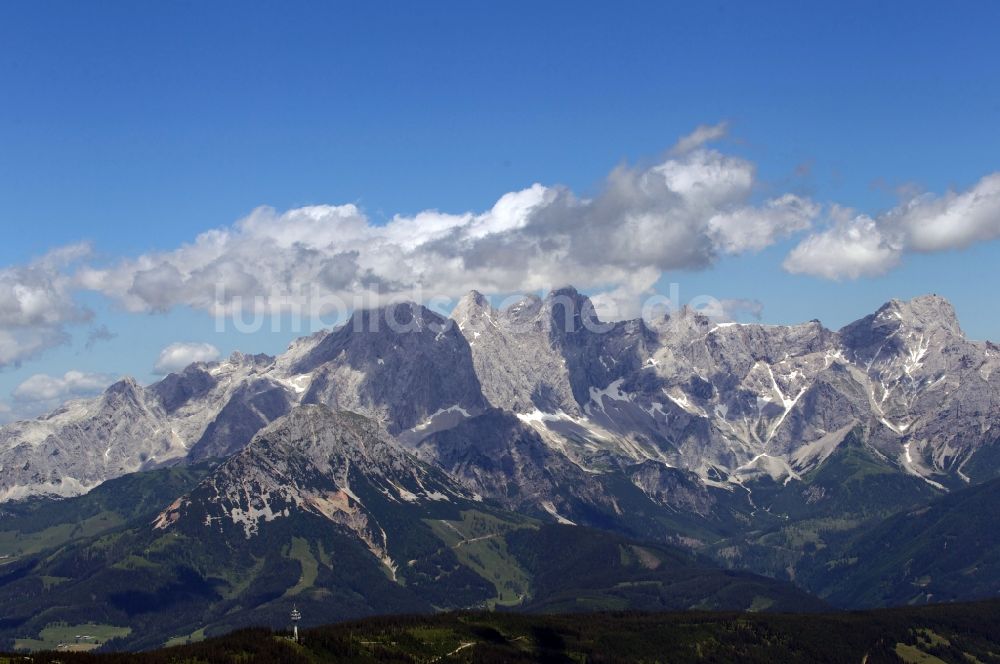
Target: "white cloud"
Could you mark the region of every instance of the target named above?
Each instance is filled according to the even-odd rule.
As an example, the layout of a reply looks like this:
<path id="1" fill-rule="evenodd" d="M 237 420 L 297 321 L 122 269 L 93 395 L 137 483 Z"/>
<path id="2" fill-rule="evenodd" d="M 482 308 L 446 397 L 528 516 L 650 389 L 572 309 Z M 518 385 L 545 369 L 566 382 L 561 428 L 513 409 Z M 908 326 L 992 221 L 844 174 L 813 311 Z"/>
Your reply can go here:
<path id="1" fill-rule="evenodd" d="M 281 212 L 261 207 L 232 226 L 203 233 L 192 241 L 171 251 L 143 255 L 105 268 L 89 268 L 79 271 L 80 285 L 107 294 L 132 311 L 164 311 L 183 305 L 217 313 L 240 307 L 270 313 L 287 309 L 289 297 L 301 296 L 304 285 L 317 290 L 310 294 L 351 299 L 361 292 L 376 292 L 390 298 L 458 297 L 471 288 L 494 293 L 534 291 L 565 283 L 609 293 L 604 300 L 622 305 L 650 287 L 664 270 L 708 268 L 723 254 L 757 251 L 790 233 L 808 227 L 819 209 L 811 201 L 789 194 L 755 204 L 755 167 L 746 160 L 699 147 L 725 130 L 722 126 L 700 129 L 682 141 L 669 158 L 648 168 L 618 167 L 609 174 L 597 195 L 586 199 L 563 187 L 534 186 L 503 195 L 490 210 L 480 213 L 449 214 L 430 209 L 411 217 L 397 216 L 384 224 L 374 224 L 354 205 L 304 207 Z"/>
<path id="2" fill-rule="evenodd" d="M 876 221 L 864 215 L 846 218 L 842 216 L 824 232 L 811 235 L 805 239 L 789 253 L 783 264 L 786 271 L 796 274 L 806 274 L 834 280 L 845 278 L 854 279 L 884 274 L 900 262 L 901 248 L 884 236 Z"/>
<path id="3" fill-rule="evenodd" d="M 811 201 L 792 194 L 787 194 L 756 208 L 741 208 L 715 216 L 709 220 L 709 232 L 719 247 L 729 253 L 740 253 L 748 251 L 759 251 L 792 234 L 809 228 L 813 220 L 819 213 L 820 207 Z"/>
<path id="4" fill-rule="evenodd" d="M 15 399 L 22 402 L 55 402 L 77 397 L 89 396 L 100 393 L 116 379 L 113 375 L 98 373 L 86 373 L 78 371 L 68 371 L 62 376 L 52 376 L 44 374 L 35 374 L 23 381 L 12 393 Z"/>
<path id="5" fill-rule="evenodd" d="M 160 353 L 153 370 L 157 374 L 161 375 L 182 370 L 189 365 L 196 362 L 210 362 L 219 358 L 221 352 L 214 346 L 207 343 L 173 343 L 163 349 Z"/>
<path id="6" fill-rule="evenodd" d="M 11 329 L 0 329 L 0 367 L 12 365 L 18 365 L 23 361 L 35 356 L 48 349 L 69 342 L 69 336 L 61 326 L 50 327 L 46 326 L 24 326 Z"/>
<path id="7" fill-rule="evenodd" d="M 790 253 L 783 265 L 789 272 L 807 274 L 833 279 L 868 277 L 884 274 L 899 264 L 903 255 L 908 252 L 932 252 L 961 249 L 975 243 L 1000 239 L 1000 173 L 993 173 L 981 179 L 971 188 L 963 192 L 948 192 L 943 195 L 924 194 L 910 198 L 887 212 L 874 218 L 835 208 L 829 227 L 803 239 Z"/>
<path id="8" fill-rule="evenodd" d="M 73 300 L 75 284 L 67 269 L 88 255 L 88 245 L 74 245 L 55 249 L 44 256 L 24 265 L 0 268 L 0 367 L 17 364 L 47 349 L 69 341 L 66 325 L 90 320 L 92 314 Z"/>
<path id="9" fill-rule="evenodd" d="M 994 173 L 983 178 L 968 190 L 960 193 L 949 192 L 942 196 L 924 195 L 914 198 L 887 215 L 885 224 L 900 226 L 906 238 L 907 246 L 914 251 L 928 252 L 964 248 L 976 242 L 988 241 L 1000 237 L 1000 173 Z"/>

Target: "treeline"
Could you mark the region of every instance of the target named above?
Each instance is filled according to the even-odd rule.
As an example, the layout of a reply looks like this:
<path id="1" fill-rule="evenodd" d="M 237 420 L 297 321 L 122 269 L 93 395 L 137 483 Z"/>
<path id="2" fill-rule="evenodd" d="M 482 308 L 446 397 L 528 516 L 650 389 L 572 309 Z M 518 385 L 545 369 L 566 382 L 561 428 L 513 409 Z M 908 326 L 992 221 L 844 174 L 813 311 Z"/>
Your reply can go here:
<path id="1" fill-rule="evenodd" d="M 149 662 L 153 664 L 220 663 L 392 662 L 412 664 L 445 660 L 451 662 L 585 662 L 595 664 L 626 662 L 840 662 L 901 662 L 919 652 L 946 662 L 1000 662 L 1000 600 L 968 604 L 942 605 L 863 612 L 823 614 L 728 614 L 689 612 L 663 613 L 589 613 L 566 615 L 536 615 L 513 613 L 460 612 L 425 616 L 385 616 L 305 630 L 300 644 L 293 643 L 287 634 L 261 629 L 242 630 L 200 643 L 141 653 L 37 653 L 30 656 L 0 656 L 0 663 L 23 664 Z"/>

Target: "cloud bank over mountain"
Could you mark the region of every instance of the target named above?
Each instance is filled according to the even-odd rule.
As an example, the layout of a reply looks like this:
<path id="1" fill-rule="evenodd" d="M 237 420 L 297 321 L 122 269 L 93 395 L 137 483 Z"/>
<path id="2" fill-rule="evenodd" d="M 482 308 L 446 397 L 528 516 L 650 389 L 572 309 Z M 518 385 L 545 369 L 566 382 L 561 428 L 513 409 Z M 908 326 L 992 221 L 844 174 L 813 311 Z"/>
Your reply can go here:
<path id="1" fill-rule="evenodd" d="M 665 272 L 708 269 L 726 256 L 758 252 L 805 233 L 782 262 L 786 272 L 830 279 L 854 279 L 881 275 L 899 264 L 907 253 L 953 250 L 1000 237 L 1000 174 L 989 174 L 967 191 L 911 196 L 887 212 L 871 216 L 834 204 L 822 204 L 798 193 L 778 192 L 760 181 L 753 162 L 709 146 L 726 134 L 726 124 L 699 127 L 650 165 L 619 165 L 608 174 L 592 196 L 581 195 L 564 186 L 539 184 L 503 194 L 488 211 L 454 214 L 432 209 L 379 224 L 354 204 L 309 206 L 282 211 L 262 206 L 230 226 L 210 230 L 173 249 L 98 262 L 85 244 L 57 249 L 30 263 L 0 270 L 0 367 L 15 365 L 69 339 L 68 326 L 89 322 L 93 314 L 77 302 L 77 292 L 98 292 L 126 311 L 160 313 L 182 306 L 219 315 L 236 311 L 267 315 L 301 309 L 306 300 L 313 316 L 392 299 L 445 300 L 438 308 L 471 289 L 498 294 L 544 290 L 571 282 L 591 292 L 601 317 L 611 319 L 638 316 L 641 296 L 650 293 Z M 177 365 L 162 357 L 157 372 Z"/>
<path id="2" fill-rule="evenodd" d="M 109 295 L 130 311 L 165 311 L 180 305 L 216 312 L 233 304 L 235 298 L 257 298 L 254 307 L 270 312 L 282 310 L 287 296 L 299 296 L 304 284 L 316 285 L 326 294 L 347 297 L 365 290 L 388 296 L 412 297 L 414 293 L 452 298 L 472 289 L 500 293 L 542 289 L 568 282 L 599 290 L 621 290 L 616 305 L 651 288 L 663 271 L 707 268 L 724 255 L 760 250 L 793 233 L 810 228 L 821 206 L 792 193 L 758 201 L 755 168 L 750 161 L 706 148 L 703 143 L 721 136 L 725 127 L 702 127 L 679 142 L 666 158 L 649 167 L 618 166 L 608 175 L 594 197 L 582 197 L 564 187 L 536 185 L 504 195 L 486 212 L 457 214 L 428 210 L 411 217 L 395 216 L 386 224 L 375 224 L 355 205 L 320 205 L 280 212 L 263 206 L 230 227 L 209 231 L 175 250 L 126 259 L 108 267 L 84 270 L 80 275 L 81 286 Z"/>

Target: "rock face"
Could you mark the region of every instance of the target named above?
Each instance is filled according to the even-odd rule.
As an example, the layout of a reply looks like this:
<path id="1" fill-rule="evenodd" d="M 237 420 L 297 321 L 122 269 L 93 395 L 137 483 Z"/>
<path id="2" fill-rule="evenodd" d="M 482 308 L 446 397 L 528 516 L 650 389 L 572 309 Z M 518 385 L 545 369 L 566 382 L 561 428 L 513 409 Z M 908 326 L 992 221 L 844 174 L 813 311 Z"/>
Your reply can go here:
<path id="1" fill-rule="evenodd" d="M 475 369 L 481 383 L 484 395 L 492 406 L 515 412 L 530 412 L 538 408 L 553 411 L 577 412 L 577 405 L 571 391 L 568 368 L 549 338 L 548 317 L 541 300 L 535 297 L 528 297 L 504 311 L 495 310 L 481 293 L 472 292 L 459 301 L 452 314 L 460 332 L 468 341 Z"/>
<path id="2" fill-rule="evenodd" d="M 851 432 L 872 457 L 939 490 L 993 477 L 1000 471 L 1000 349 L 990 343 L 967 341 L 948 302 L 935 295 L 888 303 L 873 314 L 834 332 L 813 321 L 794 326 L 718 323 L 689 308 L 649 321 L 601 322 L 587 297 L 566 287 L 541 298 L 530 296 L 500 311 L 476 291 L 461 299 L 448 320 L 415 303 L 358 312 L 344 326 L 296 341 L 278 358 L 235 354 L 224 362 L 194 365 L 147 388 L 123 380 L 97 399 L 70 403 L 47 417 L 0 427 L 0 499 L 80 493 L 109 478 L 159 464 L 237 454 L 258 431 L 302 404 L 315 404 L 372 417 L 401 444 L 452 475 L 470 491 L 521 510 L 573 520 L 591 508 L 614 515 L 629 491 L 671 510 L 701 513 L 764 482 L 793 486 L 823 464 Z"/>
<path id="3" fill-rule="evenodd" d="M 0 500 L 17 499 L 40 493 L 62 496 L 84 493 L 106 479 L 184 457 L 187 449 L 171 430 L 163 428 L 164 412 L 160 403 L 131 379 L 125 379 L 107 388 L 103 395 L 91 401 L 70 403 L 51 414 L 33 421 L 14 423 L 0 430 Z"/>
<path id="4" fill-rule="evenodd" d="M 478 379 L 473 368 L 468 345 L 451 320 L 442 317 L 419 305 L 406 303 L 379 309 L 358 311 L 345 325 L 326 336 L 308 353 L 292 365 L 293 373 L 311 375 L 310 386 L 302 401 L 309 403 L 323 403 L 335 408 L 362 412 L 379 417 L 393 434 L 412 428 L 446 410 L 481 411 L 484 404 Z"/>
<path id="5" fill-rule="evenodd" d="M 273 373 L 274 357 L 235 354 L 225 362 L 193 365 L 145 389 L 129 377 L 108 388 L 100 398 L 70 402 L 50 415 L 34 420 L 10 424 L 0 429 L 0 501 L 38 495 L 66 496 L 80 494 L 108 479 L 139 470 L 210 456 L 223 456 L 245 445 L 260 426 L 285 413 L 295 400 L 294 390 Z M 259 392 L 273 391 L 270 407 L 261 409 Z M 248 410 L 260 419 L 256 427 L 242 415 Z"/>
<path id="6" fill-rule="evenodd" d="M 502 311 L 495 310 L 481 293 L 472 291 L 459 302 L 452 314 L 471 349 L 476 372 L 482 384 L 483 393 L 492 406 L 516 412 L 561 412 L 572 415 L 579 415 L 588 398 L 590 388 L 595 385 L 606 384 L 641 368 L 648 344 L 655 343 L 655 337 L 641 321 L 607 324 L 599 321 L 589 300 L 570 287 L 551 292 L 544 300 L 530 296 Z"/>
<path id="7" fill-rule="evenodd" d="M 587 299 L 566 288 L 543 300 L 527 300 L 504 311 L 494 311 L 479 294 L 470 294 L 455 311 L 462 331 L 468 337 L 485 396 L 493 406 L 518 412 L 547 439 L 562 438 L 565 454 L 588 470 L 598 471 L 609 456 L 623 462 L 653 460 L 694 471 L 709 483 L 722 476 L 736 483 L 762 476 L 793 480 L 819 465 L 854 427 L 861 426 L 872 450 L 895 461 L 901 470 L 940 485 L 969 480 L 963 468 L 997 439 L 997 354 L 992 345 L 966 341 L 949 304 L 937 295 L 889 303 L 873 314 L 834 333 L 815 321 L 790 327 L 717 323 L 689 309 L 648 323 L 640 320 L 606 325 L 597 320 Z M 533 362 L 545 368 L 533 372 Z"/>
<path id="8" fill-rule="evenodd" d="M 967 463 L 975 466 L 975 455 L 999 438 L 1000 375 L 996 372 L 999 357 L 995 345 L 966 340 L 949 302 L 937 296 L 926 296 L 906 302 L 892 300 L 874 314 L 844 328 L 840 335 L 849 357 L 864 369 L 868 382 L 872 414 L 880 426 L 873 432 L 874 444 L 885 453 L 898 459 L 907 470 L 925 476 L 935 476 L 942 481 L 958 478 L 967 481 L 971 478 L 965 471 Z M 996 469 L 978 468 L 979 479 L 995 473 Z M 905 449 L 899 452 L 900 441 Z"/>
<path id="9" fill-rule="evenodd" d="M 288 517 L 297 512 L 321 517 L 351 533 L 394 573 L 398 567 L 389 555 L 387 535 L 370 505 L 387 501 L 401 505 L 466 500 L 466 494 L 444 474 L 424 464 L 403 449 L 379 424 L 355 413 L 333 411 L 323 405 L 304 405 L 257 433 L 252 441 L 218 468 L 188 495 L 180 498 L 157 518 L 154 528 L 167 530 L 182 522 L 227 531 L 235 528 L 248 538 L 257 534 L 264 523 Z"/>
<path id="10" fill-rule="evenodd" d="M 267 378 L 251 378 L 242 383 L 234 391 L 232 396 L 206 428 L 189 452 L 190 458 L 197 460 L 208 458 L 222 458 L 239 451 L 258 430 L 287 413 L 295 401 L 285 386 Z"/>
<path id="11" fill-rule="evenodd" d="M 572 515 L 574 501 L 582 501 L 591 505 L 609 503 L 600 483 L 557 450 L 549 446 L 539 433 L 511 413 L 497 409 L 491 409 L 480 415 L 466 420 L 453 428 L 430 435 L 419 443 L 418 455 L 444 470 L 470 490 L 488 497 L 508 509 L 531 513 L 547 513 L 569 521 L 564 515 Z"/>

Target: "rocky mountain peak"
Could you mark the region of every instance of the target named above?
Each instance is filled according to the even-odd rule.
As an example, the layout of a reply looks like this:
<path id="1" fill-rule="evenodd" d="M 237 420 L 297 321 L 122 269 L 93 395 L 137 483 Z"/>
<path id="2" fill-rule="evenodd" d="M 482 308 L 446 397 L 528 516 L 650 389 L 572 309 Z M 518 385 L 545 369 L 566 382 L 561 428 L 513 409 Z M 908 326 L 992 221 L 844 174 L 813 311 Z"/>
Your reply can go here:
<path id="1" fill-rule="evenodd" d="M 473 289 L 461 298 L 456 306 L 456 309 L 462 308 L 477 309 L 490 309 L 492 308 L 487 297 L 480 292 Z"/>
<path id="2" fill-rule="evenodd" d="M 945 330 L 956 336 L 964 336 L 959 324 L 954 308 L 948 300 L 935 294 L 930 294 L 917 297 L 905 302 L 894 300 L 890 303 L 896 312 L 900 314 L 904 323 L 917 327 L 922 327 L 926 329 L 936 328 Z"/>
<path id="3" fill-rule="evenodd" d="M 545 296 L 544 301 L 547 308 L 550 309 L 560 304 L 573 304 L 578 310 L 591 304 L 590 299 L 587 295 L 579 292 L 574 286 L 563 286 L 552 290 Z"/>
<path id="4" fill-rule="evenodd" d="M 188 366 L 181 372 L 170 373 L 160 381 L 150 387 L 150 391 L 160 400 L 162 406 L 167 413 L 172 413 L 185 404 L 192 400 L 204 397 L 218 382 L 214 376 L 208 371 L 203 363 L 197 363 Z"/>
<path id="5" fill-rule="evenodd" d="M 547 315 L 551 326 L 550 331 L 557 334 L 578 332 L 588 324 L 596 325 L 600 323 L 594 306 L 589 297 L 581 293 L 571 286 L 554 289 L 544 298 L 542 309 Z"/>
<path id="6" fill-rule="evenodd" d="M 115 408 L 130 407 L 142 407 L 144 390 L 132 376 L 127 376 L 113 384 L 106 389 L 102 397 L 103 403 L 108 406 Z"/>
<path id="7" fill-rule="evenodd" d="M 839 333 L 844 344 L 860 360 L 869 362 L 877 357 L 898 352 L 909 352 L 909 345 L 918 344 L 940 348 L 951 343 L 964 341 L 964 334 L 959 324 L 953 306 L 943 297 L 934 294 L 917 297 L 907 301 L 894 299 L 886 303 L 875 312 L 842 328 Z"/>
<path id="8" fill-rule="evenodd" d="M 904 327 L 916 330 L 939 330 L 946 331 L 956 336 L 964 336 L 958 322 L 956 312 L 949 301 L 937 294 L 929 294 L 906 300 L 893 299 L 881 306 L 873 315 L 861 320 L 871 320 L 871 326 L 892 330 Z"/>
<path id="9" fill-rule="evenodd" d="M 704 335 L 717 326 L 711 318 L 686 305 L 675 312 L 667 312 L 660 318 L 650 321 L 650 326 L 664 337 L 668 343 L 677 342 Z"/>
<path id="10" fill-rule="evenodd" d="M 320 404 L 306 404 L 294 408 L 286 415 L 277 419 L 260 430 L 240 454 L 257 458 L 284 459 L 300 458 L 309 460 L 315 466 L 345 478 L 351 468 L 375 468 L 394 464 L 403 453 L 391 439 L 385 429 L 379 422 L 349 411 L 339 411 Z"/>
<path id="11" fill-rule="evenodd" d="M 387 435 L 383 428 L 375 421 L 347 411 L 336 411 L 322 404 L 305 404 L 292 409 L 287 415 L 276 420 L 261 430 L 248 446 L 267 444 L 297 448 L 314 447 L 328 453 L 338 447 L 342 449 L 345 438 L 326 434 L 332 432 L 342 432 L 349 431 L 371 441 L 382 441 Z"/>
<path id="12" fill-rule="evenodd" d="M 357 311 L 346 324 L 334 330 L 290 366 L 289 373 L 296 375 L 311 374 L 308 386 L 301 399 L 301 403 L 322 403 L 337 409 L 360 412 L 385 421 L 393 434 L 413 428 L 443 411 L 456 408 L 469 412 L 480 409 L 484 405 L 480 385 L 474 369 L 469 344 L 455 323 L 419 304 L 405 302 L 376 309 Z"/>
<path id="13" fill-rule="evenodd" d="M 412 302 L 399 302 L 375 308 L 357 310 L 345 324 L 326 335 L 300 357 L 291 367 L 293 373 L 307 373 L 336 358 L 346 350 L 356 358 L 358 354 L 368 357 L 383 359 L 389 350 L 409 349 L 424 344 L 427 338 L 455 337 L 455 333 L 449 320 L 422 305 Z"/>
<path id="14" fill-rule="evenodd" d="M 478 291 L 472 289 L 458 301 L 450 316 L 460 328 L 464 329 L 466 325 L 479 325 L 485 319 L 492 319 L 496 312 L 486 297 Z"/>
<path id="15" fill-rule="evenodd" d="M 397 565 L 388 556 L 386 534 L 370 507 L 390 502 L 397 506 L 447 501 L 463 496 L 461 488 L 438 471 L 431 469 L 399 446 L 378 423 L 355 413 L 333 410 L 321 404 L 299 406 L 261 430 L 244 449 L 230 457 L 190 493 L 163 511 L 154 523 L 154 529 L 187 528 L 196 533 L 207 526 L 221 529 L 235 526 L 248 538 L 258 533 L 265 523 L 303 513 L 321 517 L 353 534 L 394 573 Z"/>
<path id="16" fill-rule="evenodd" d="M 516 324 L 522 324 L 532 320 L 536 320 L 542 308 L 543 301 L 540 297 L 534 294 L 527 294 L 516 302 L 504 309 L 503 313 L 504 317 Z"/>
<path id="17" fill-rule="evenodd" d="M 444 324 L 446 319 L 423 305 L 412 301 L 405 301 L 386 304 L 376 308 L 363 309 L 355 311 L 346 326 L 356 331 L 386 334 L 396 334 L 402 332 L 410 332 L 423 330 L 433 323 Z"/>
<path id="18" fill-rule="evenodd" d="M 105 393 L 109 395 L 116 394 L 124 395 L 127 394 L 140 392 L 142 388 L 138 383 L 134 377 L 126 376 L 106 388 Z"/>

